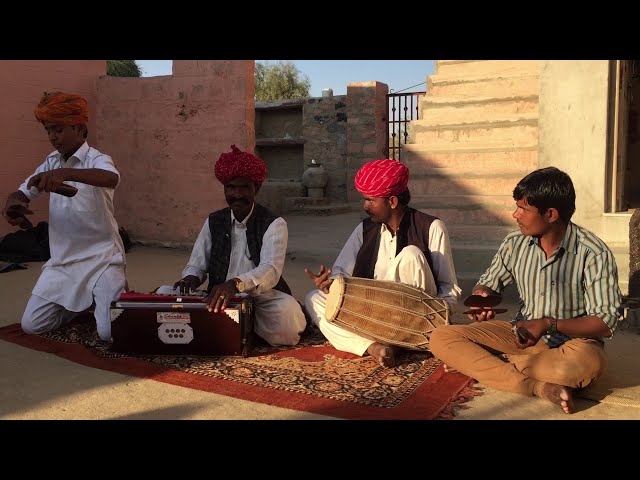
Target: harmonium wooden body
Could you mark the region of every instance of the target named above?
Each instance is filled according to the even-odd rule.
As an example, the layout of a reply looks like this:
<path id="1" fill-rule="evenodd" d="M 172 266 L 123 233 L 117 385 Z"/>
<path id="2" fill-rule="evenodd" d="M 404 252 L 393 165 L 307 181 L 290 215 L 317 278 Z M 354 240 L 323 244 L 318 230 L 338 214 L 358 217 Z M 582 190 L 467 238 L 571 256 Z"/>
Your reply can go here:
<path id="1" fill-rule="evenodd" d="M 111 304 L 112 350 L 119 353 L 162 355 L 249 356 L 253 347 L 254 333 L 254 305 L 250 296 L 235 296 L 224 311 L 216 313 L 208 311 L 205 298 L 200 296 L 185 296 L 146 294 L 129 292 L 121 294 L 120 298 Z"/>

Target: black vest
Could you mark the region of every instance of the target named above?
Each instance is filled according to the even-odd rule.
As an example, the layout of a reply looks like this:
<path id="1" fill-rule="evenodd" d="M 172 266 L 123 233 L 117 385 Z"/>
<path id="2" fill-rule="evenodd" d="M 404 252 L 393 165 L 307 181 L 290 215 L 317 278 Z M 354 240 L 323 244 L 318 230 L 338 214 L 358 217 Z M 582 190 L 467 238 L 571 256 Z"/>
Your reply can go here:
<path id="1" fill-rule="evenodd" d="M 212 241 L 208 271 L 209 276 L 208 293 L 216 285 L 225 282 L 229 267 L 231 251 L 231 209 L 228 207 L 209 214 L 209 225 Z M 264 235 L 271 223 L 280 216 L 268 209 L 256 203 L 253 211 L 247 223 L 247 245 L 255 268 L 260 264 L 260 254 Z M 273 288 L 287 294 L 291 295 L 291 290 L 282 276 Z"/>
<path id="2" fill-rule="evenodd" d="M 433 263 L 429 247 L 429 230 L 432 222 L 438 218 L 416 210 L 408 206 L 402 218 L 397 234 L 397 243 L 396 256 L 401 252 L 403 248 L 409 245 L 417 246 L 424 254 L 432 271 L 437 287 L 438 279 L 433 271 Z M 381 224 L 366 218 L 363 222 L 363 243 L 357 255 L 353 273 L 353 276 L 372 279 L 377 259 L 380 237 Z"/>

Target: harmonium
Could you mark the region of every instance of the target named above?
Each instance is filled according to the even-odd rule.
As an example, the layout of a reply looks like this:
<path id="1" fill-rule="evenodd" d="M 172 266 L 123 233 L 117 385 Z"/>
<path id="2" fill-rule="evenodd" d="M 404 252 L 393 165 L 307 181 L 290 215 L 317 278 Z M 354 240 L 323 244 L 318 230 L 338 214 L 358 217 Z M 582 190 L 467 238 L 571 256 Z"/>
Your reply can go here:
<path id="1" fill-rule="evenodd" d="M 112 340 L 111 350 L 119 353 L 161 355 L 249 356 L 253 347 L 254 333 L 254 306 L 251 297 L 242 295 L 233 297 L 224 311 L 216 313 L 208 311 L 205 296 L 187 296 L 148 294 L 129 292 L 121 294 L 119 299 L 111 304 Z"/>

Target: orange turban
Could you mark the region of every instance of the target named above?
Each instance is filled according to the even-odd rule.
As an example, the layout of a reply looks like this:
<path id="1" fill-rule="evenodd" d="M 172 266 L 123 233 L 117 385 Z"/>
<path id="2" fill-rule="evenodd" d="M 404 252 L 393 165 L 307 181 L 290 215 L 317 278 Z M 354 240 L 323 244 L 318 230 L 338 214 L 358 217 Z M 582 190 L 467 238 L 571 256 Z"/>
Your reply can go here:
<path id="1" fill-rule="evenodd" d="M 266 166 L 264 161 L 251 153 L 239 150 L 235 145 L 231 145 L 232 152 L 228 153 L 222 153 L 215 165 L 214 172 L 216 177 L 223 185 L 237 177 L 246 177 L 259 186 L 265 181 L 267 174 Z"/>
<path id="2" fill-rule="evenodd" d="M 398 160 L 384 159 L 369 162 L 363 165 L 357 173 L 354 180 L 356 189 L 364 195 L 374 197 L 385 197 L 396 196 L 402 193 L 407 189 L 409 177 L 409 168 Z"/>
<path id="3" fill-rule="evenodd" d="M 76 94 L 57 92 L 46 93 L 46 91 L 34 111 L 36 119 L 41 122 L 47 122 L 62 125 L 67 125 L 88 124 L 88 107 L 86 99 Z"/>

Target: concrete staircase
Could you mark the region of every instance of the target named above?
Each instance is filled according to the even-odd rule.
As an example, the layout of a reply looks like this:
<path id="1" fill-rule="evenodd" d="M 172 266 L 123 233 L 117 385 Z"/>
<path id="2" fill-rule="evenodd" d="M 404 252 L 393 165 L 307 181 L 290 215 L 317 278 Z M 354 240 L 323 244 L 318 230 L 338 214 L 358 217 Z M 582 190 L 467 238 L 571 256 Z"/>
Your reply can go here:
<path id="1" fill-rule="evenodd" d="M 351 211 L 353 208 L 349 203 L 341 203 L 331 202 L 329 198 L 325 197 L 318 198 L 304 197 L 290 197 L 282 199 L 282 212 L 293 215 L 318 216 L 334 215 Z"/>
<path id="2" fill-rule="evenodd" d="M 450 235 L 457 274 L 465 295 L 488 266 L 504 236 L 518 227 L 511 215 L 514 209 L 513 188 L 522 177 L 538 167 L 538 108 L 540 61 L 474 60 L 443 60 L 436 62 L 436 73 L 428 78 L 428 90 L 420 105 L 420 120 L 411 122 L 409 143 L 403 147 L 403 160 L 411 170 L 410 188 L 414 207 L 441 218 L 446 223 Z"/>

